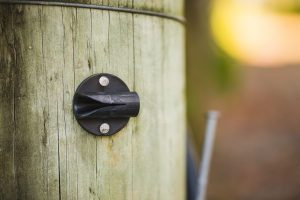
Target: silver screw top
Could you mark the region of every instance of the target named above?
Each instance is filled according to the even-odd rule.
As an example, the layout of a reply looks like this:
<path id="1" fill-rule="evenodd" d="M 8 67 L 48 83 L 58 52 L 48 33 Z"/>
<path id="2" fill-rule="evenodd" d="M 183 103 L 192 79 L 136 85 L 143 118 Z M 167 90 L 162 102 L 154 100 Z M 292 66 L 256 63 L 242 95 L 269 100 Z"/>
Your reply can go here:
<path id="1" fill-rule="evenodd" d="M 106 76 L 102 76 L 99 78 L 99 82 L 101 86 L 108 86 L 109 84 L 109 80 Z"/>
<path id="2" fill-rule="evenodd" d="M 110 128 L 109 124 L 105 123 L 104 123 L 102 124 L 101 124 L 99 129 L 102 134 L 107 134 L 109 132 Z"/>

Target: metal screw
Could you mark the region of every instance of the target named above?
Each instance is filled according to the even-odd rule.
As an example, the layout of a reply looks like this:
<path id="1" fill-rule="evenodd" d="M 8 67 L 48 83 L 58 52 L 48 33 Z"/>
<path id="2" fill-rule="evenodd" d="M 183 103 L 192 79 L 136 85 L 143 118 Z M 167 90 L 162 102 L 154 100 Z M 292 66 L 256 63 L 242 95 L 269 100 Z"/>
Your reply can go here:
<path id="1" fill-rule="evenodd" d="M 109 124 L 105 123 L 104 123 L 102 124 L 101 124 L 99 129 L 101 133 L 106 134 L 109 132 L 110 128 Z"/>
<path id="2" fill-rule="evenodd" d="M 109 82 L 109 80 L 106 76 L 102 76 L 99 78 L 99 82 L 101 86 L 108 86 Z"/>

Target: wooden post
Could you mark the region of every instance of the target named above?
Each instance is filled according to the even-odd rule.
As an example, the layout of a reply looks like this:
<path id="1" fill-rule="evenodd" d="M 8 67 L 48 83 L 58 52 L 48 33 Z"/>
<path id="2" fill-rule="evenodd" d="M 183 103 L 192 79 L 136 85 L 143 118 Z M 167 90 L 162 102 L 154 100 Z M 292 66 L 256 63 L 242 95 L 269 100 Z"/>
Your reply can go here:
<path id="1" fill-rule="evenodd" d="M 32 200 L 55 199 L 74 199 L 83 200 L 90 199 L 117 200 L 126 199 L 173 200 L 185 198 L 185 97 L 184 91 L 185 61 L 184 26 L 177 21 L 162 17 L 97 9 L 60 6 L 0 3 L 0 199 L 28 199 Z M 80 128 L 72 113 L 72 100 L 74 92 L 80 82 L 90 75 L 103 72 L 110 73 L 122 78 L 132 90 L 140 94 L 141 108 L 138 118 L 131 118 L 125 129 L 110 137 L 99 137 L 89 134 Z M 159 12 L 178 16 L 182 15 L 182 0 L 160 0 L 152 1 L 144 0 L 126 1 L 74 0 L 71 2 L 118 7 L 124 7 Z"/>

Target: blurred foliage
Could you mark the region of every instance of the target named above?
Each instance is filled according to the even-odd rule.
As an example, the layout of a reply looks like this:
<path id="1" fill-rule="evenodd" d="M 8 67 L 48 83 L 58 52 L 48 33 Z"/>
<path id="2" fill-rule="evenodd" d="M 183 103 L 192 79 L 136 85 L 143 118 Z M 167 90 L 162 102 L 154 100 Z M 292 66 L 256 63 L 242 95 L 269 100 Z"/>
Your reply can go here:
<path id="1" fill-rule="evenodd" d="M 223 92 L 227 92 L 234 88 L 235 85 L 236 87 L 237 79 L 238 78 L 236 75 L 238 70 L 237 65 L 234 60 L 223 51 L 219 49 L 217 49 L 215 53 L 212 55 L 213 57 L 212 65 L 211 70 L 212 68 L 213 79 L 216 80 L 217 86 L 218 91 Z"/>
<path id="2" fill-rule="evenodd" d="M 275 11 L 281 12 L 296 13 L 300 13 L 300 1 L 298 0 L 268 0 L 265 5 L 266 7 L 271 9 Z"/>
<path id="3" fill-rule="evenodd" d="M 225 14 L 226 18 L 219 16 L 217 23 L 218 29 L 214 30 L 226 40 L 232 51 L 237 51 L 237 55 L 244 54 L 232 43 L 234 39 L 228 27 L 226 20 L 231 12 L 238 10 L 227 9 L 229 13 L 224 13 L 225 8 L 234 8 L 239 9 L 234 6 L 237 1 L 231 0 L 186 0 L 185 10 L 187 21 L 187 89 L 188 111 L 188 116 L 189 126 L 194 137 L 197 147 L 200 148 L 202 141 L 202 135 L 204 127 L 204 113 L 209 109 L 215 109 L 208 106 L 212 99 L 224 98 L 224 95 L 231 94 L 236 88 L 240 86 L 240 82 L 243 75 L 243 70 L 238 66 L 237 61 L 231 57 L 222 49 L 214 41 L 213 36 L 217 36 L 212 31 L 212 9 L 216 2 L 220 3 L 218 8 L 223 5 L 223 10 L 218 10 L 221 14 Z M 285 12 L 300 12 L 300 0 L 276 0 L 254 1 L 238 1 L 238 4 L 244 4 L 245 10 L 250 6 L 257 6 L 266 8 L 269 10 Z M 243 9 L 239 11 L 243 14 Z"/>
<path id="4" fill-rule="evenodd" d="M 199 150 L 202 143 L 202 135 L 204 128 L 204 114 L 207 110 L 206 105 L 212 95 L 222 95 L 230 91 L 237 86 L 238 78 L 237 73 L 239 69 L 233 60 L 223 51 L 219 49 L 213 40 L 209 24 L 211 1 L 207 0 L 186 0 L 186 12 L 185 10 L 187 21 L 187 87 L 188 109 L 188 117 L 189 127 L 191 130 L 195 143 Z"/>

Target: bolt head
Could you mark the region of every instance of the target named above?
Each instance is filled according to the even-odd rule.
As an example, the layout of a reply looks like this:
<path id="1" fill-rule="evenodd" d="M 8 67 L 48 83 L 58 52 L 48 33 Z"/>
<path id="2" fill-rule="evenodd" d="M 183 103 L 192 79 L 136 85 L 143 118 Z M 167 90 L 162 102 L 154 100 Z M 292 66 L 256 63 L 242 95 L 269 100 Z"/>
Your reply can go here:
<path id="1" fill-rule="evenodd" d="M 106 76 L 102 76 L 99 78 L 99 82 L 101 86 L 108 86 L 109 84 L 109 80 Z"/>
<path id="2" fill-rule="evenodd" d="M 107 134 L 109 132 L 110 128 L 109 124 L 105 123 L 104 123 L 102 124 L 101 124 L 99 129 L 102 134 Z"/>

